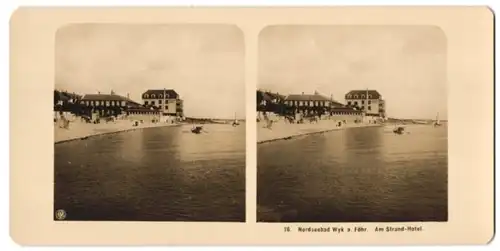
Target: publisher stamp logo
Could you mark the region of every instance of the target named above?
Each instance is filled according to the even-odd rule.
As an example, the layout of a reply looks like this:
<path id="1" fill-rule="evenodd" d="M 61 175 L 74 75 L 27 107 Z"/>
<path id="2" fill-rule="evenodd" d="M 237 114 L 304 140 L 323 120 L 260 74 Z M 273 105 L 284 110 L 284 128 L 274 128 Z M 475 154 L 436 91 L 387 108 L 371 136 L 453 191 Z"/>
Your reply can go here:
<path id="1" fill-rule="evenodd" d="M 64 220 L 66 218 L 66 214 L 65 210 L 59 209 L 60 210 L 56 210 L 55 214 L 55 218 L 58 220 Z"/>

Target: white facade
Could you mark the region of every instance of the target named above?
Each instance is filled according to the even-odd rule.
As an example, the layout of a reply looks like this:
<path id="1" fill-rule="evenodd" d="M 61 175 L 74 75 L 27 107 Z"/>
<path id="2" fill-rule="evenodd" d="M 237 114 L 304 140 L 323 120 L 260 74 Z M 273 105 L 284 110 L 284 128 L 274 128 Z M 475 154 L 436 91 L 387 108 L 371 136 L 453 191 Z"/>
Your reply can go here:
<path id="1" fill-rule="evenodd" d="M 144 99 L 142 101 L 144 105 L 149 105 L 161 108 L 161 109 L 163 113 L 172 114 L 176 114 L 177 112 L 177 108 L 182 108 L 182 100 L 174 99 L 154 99 L 150 98 L 146 99 L 142 98 Z"/>
<path id="2" fill-rule="evenodd" d="M 151 106 L 159 108 L 162 114 L 167 115 L 179 117 L 184 117 L 183 110 L 183 101 L 177 93 L 173 90 L 163 90 L 147 90 L 142 96 L 142 101 L 143 105 L 148 107 Z"/>
<path id="3" fill-rule="evenodd" d="M 385 104 L 384 100 L 376 99 L 347 99 L 346 102 L 347 105 L 358 106 L 356 107 L 362 108 L 360 109 L 368 114 L 379 114 L 384 113 L 385 108 Z"/>
<path id="4" fill-rule="evenodd" d="M 383 100 L 382 96 L 378 91 L 374 90 L 353 90 L 345 95 L 345 99 L 346 105 L 353 107 L 357 107 L 367 115 L 371 116 L 384 117 L 386 116 L 386 105 L 385 100 Z"/>

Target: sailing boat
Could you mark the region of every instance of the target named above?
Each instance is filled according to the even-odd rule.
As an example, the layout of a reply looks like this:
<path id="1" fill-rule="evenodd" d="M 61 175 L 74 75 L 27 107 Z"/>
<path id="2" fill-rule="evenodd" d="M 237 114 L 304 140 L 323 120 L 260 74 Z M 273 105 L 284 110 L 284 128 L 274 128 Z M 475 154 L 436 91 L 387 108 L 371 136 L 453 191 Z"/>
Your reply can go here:
<path id="1" fill-rule="evenodd" d="M 436 119 L 433 125 L 436 127 L 437 126 L 441 126 L 441 124 L 439 118 L 439 113 L 437 113 Z"/>
<path id="2" fill-rule="evenodd" d="M 234 122 L 233 120 L 232 126 L 234 127 L 239 125 L 239 123 L 237 119 L 236 118 L 236 114 L 235 112 Z"/>

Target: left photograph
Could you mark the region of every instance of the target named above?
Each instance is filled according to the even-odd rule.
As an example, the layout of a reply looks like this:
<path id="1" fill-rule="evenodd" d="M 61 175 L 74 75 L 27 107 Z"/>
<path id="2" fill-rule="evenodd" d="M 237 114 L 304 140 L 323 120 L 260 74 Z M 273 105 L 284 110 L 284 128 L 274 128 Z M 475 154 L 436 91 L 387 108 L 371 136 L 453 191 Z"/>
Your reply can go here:
<path id="1" fill-rule="evenodd" d="M 72 24 L 59 28 L 55 37 L 54 134 L 54 220 L 61 221 L 188 221 L 245 222 L 245 64 L 244 35 L 237 26 L 220 24 Z"/>

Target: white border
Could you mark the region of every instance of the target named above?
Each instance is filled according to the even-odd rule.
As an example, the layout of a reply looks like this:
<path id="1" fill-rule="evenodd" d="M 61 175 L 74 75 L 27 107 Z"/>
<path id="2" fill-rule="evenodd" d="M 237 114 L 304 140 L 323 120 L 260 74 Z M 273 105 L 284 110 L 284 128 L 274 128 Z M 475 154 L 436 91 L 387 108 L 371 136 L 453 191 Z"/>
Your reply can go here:
<path id="1" fill-rule="evenodd" d="M 0 28 L 4 38 L 0 40 L 2 51 L 1 83 L 0 98 L 1 106 L 4 114 L 9 112 L 9 26 L 10 16 L 18 6 L 139 6 L 184 6 L 188 5 L 197 6 L 305 6 L 348 5 L 435 5 L 488 5 L 493 11 L 500 10 L 500 1 L 496 0 L 456 1 L 431 0 L 409 1 L 402 2 L 394 0 L 390 1 L 376 1 L 378 2 L 356 0 L 346 1 L 327 1 L 309 0 L 297 1 L 261 0 L 243 0 L 237 1 L 233 0 L 193 1 L 183 1 L 179 0 L 175 1 L 131 0 L 125 1 L 121 0 L 88 0 L 84 1 L 68 0 L 15 0 L 11 1 L 7 0 L 1 2 L 0 12 L 2 17 L 2 24 Z M 0 196 L 3 202 L 0 208 L 2 217 L 1 219 L 0 238 L 1 250 L 19 250 L 20 246 L 13 242 L 9 234 L 9 212 L 8 207 L 9 189 L 9 126 L 4 119 L 0 124 L 2 128 L 1 132 L 4 134 L 1 141 L 1 149 L 0 153 L 2 162 L 0 185 L 4 186 L 0 190 Z M 400 248 L 408 249 L 423 248 L 430 250 L 441 250 L 445 249 L 454 250 L 463 250 L 471 248 L 478 249 L 487 249 L 498 250 L 500 241 L 496 240 L 486 246 L 458 246 L 434 247 L 349 247 L 355 250 L 367 248 L 378 250 L 382 250 Z M 239 249 L 251 249 L 268 250 L 273 249 L 270 247 L 243 247 Z M 170 247 L 175 250 L 194 250 L 196 247 Z M 327 249 L 344 250 L 348 247 L 318 247 L 318 249 Z M 78 249 L 89 250 L 104 250 L 103 247 L 87 247 Z M 53 250 L 58 248 L 52 247 L 31 248 L 37 250 Z M 207 247 L 206 250 L 220 250 L 222 247 Z M 151 250 L 156 249 L 153 247 L 143 247 L 142 250 Z M 313 249 L 310 247 L 295 247 L 298 249 Z M 132 248 L 120 247 L 120 250 L 131 250 Z M 61 247 L 65 250 L 69 247 Z M 286 247 L 280 247 L 281 251 Z M 4 115 L 3 118 L 9 118 Z M 495 177 L 498 178 L 498 172 Z M 498 198 L 498 192 L 495 197 Z M 498 213 L 498 207 L 495 212 Z M 497 25 L 495 32 L 498 30 Z"/>

